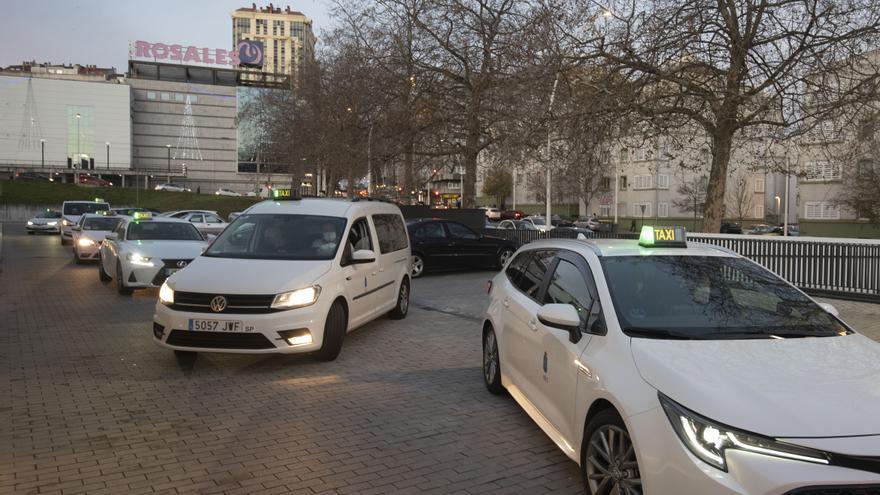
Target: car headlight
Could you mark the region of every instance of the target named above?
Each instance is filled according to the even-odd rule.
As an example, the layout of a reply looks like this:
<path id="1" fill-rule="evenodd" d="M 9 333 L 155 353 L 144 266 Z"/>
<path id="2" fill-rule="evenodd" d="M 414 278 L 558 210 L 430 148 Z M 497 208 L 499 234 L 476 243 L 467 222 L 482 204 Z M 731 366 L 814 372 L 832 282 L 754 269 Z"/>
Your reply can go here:
<path id="1" fill-rule="evenodd" d="M 70 223 L 67 219 L 63 219 L 62 221 L 62 225 L 64 226 L 68 226 L 71 225 L 71 221 Z"/>
<path id="2" fill-rule="evenodd" d="M 151 262 L 151 258 L 143 256 L 138 253 L 129 253 L 126 258 L 131 263 L 135 265 L 146 266 L 154 266 Z"/>
<path id="3" fill-rule="evenodd" d="M 722 425 L 697 414 L 675 402 L 661 393 L 658 393 L 659 400 L 676 433 L 687 448 L 696 456 L 705 462 L 723 471 L 728 471 L 725 454 L 727 450 L 737 450 L 793 460 L 822 464 L 829 464 L 830 460 L 827 454 L 816 450 L 780 442 L 772 438 L 746 432 Z"/>
<path id="4" fill-rule="evenodd" d="M 166 280 L 161 287 L 159 291 L 159 300 L 164 304 L 169 305 L 174 304 L 174 290 L 169 286 Z"/>
<path id="5" fill-rule="evenodd" d="M 28 221 L 27 224 L 28 226 L 32 226 L 34 223 L 32 221 Z"/>
<path id="6" fill-rule="evenodd" d="M 78 241 L 78 245 L 81 247 L 89 247 L 94 246 L 97 244 L 91 239 L 81 237 Z"/>
<path id="7" fill-rule="evenodd" d="M 317 285 L 312 286 L 287 292 L 276 295 L 271 305 L 272 309 L 290 309 L 308 306 L 315 303 L 320 293 L 321 287 Z"/>
<path id="8" fill-rule="evenodd" d="M 48 224 L 46 225 L 52 226 L 56 226 L 58 222 L 56 221 L 51 221 L 46 223 Z"/>

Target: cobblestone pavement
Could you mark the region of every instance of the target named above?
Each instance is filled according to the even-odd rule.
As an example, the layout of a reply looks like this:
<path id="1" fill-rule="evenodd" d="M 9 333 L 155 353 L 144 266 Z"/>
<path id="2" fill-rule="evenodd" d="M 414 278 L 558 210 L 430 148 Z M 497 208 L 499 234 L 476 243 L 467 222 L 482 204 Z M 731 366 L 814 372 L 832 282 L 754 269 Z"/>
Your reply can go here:
<path id="1" fill-rule="evenodd" d="M 20 225 L 6 224 L 0 278 L 0 493 L 359 493 L 581 493 L 579 471 L 509 397 L 494 397 L 486 391 L 481 378 L 478 322 L 468 313 L 465 317 L 443 312 L 445 293 L 431 286 L 452 287 L 457 297 L 484 294 L 488 274 L 444 275 L 417 280 L 413 288 L 418 299 L 405 321 L 380 319 L 348 336 L 338 361 L 324 363 L 296 356 L 199 355 L 194 362 L 177 362 L 173 353 L 153 345 L 150 322 L 157 291 L 138 292 L 128 299 L 98 281 L 96 266 L 75 266 L 69 247 L 61 248 L 57 236 L 27 236 Z"/>
<path id="2" fill-rule="evenodd" d="M 412 313 L 403 321 L 380 319 L 349 335 L 338 361 L 321 364 L 306 357 L 203 354 L 193 361 L 180 361 L 151 342 L 150 322 L 157 291 L 144 291 L 126 299 L 98 281 L 96 267 L 74 265 L 69 248 L 60 247 L 57 236 L 26 236 L 19 225 L 5 224 L 0 269 L 0 493 L 445 493 L 581 493 L 579 472 L 511 399 L 488 395 L 481 380 L 478 324 L 490 272 L 431 275 L 414 281 Z M 846 322 L 880 340 L 879 306 L 826 299 L 837 306 Z"/>

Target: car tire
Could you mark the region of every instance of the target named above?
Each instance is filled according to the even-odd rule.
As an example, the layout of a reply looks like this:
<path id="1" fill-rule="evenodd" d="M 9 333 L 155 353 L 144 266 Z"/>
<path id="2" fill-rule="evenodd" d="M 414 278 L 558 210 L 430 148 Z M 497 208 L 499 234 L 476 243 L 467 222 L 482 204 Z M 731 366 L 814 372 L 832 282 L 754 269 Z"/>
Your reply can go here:
<path id="1" fill-rule="evenodd" d="M 411 278 L 418 278 L 424 274 L 425 268 L 425 261 L 424 257 L 420 254 L 413 254 L 411 262 Z"/>
<path id="2" fill-rule="evenodd" d="M 73 256 L 76 264 L 80 264 L 78 265 L 84 264 L 84 260 L 82 260 L 78 254 L 76 247 L 74 245 L 73 250 Z"/>
<path id="3" fill-rule="evenodd" d="M 68 244 L 68 243 L 63 235 L 60 236 L 61 245 L 64 246 Z"/>
<path id="4" fill-rule="evenodd" d="M 505 392 L 501 381 L 500 366 L 500 359 L 498 349 L 497 338 L 493 328 L 489 325 L 484 332 L 483 337 L 483 372 L 484 382 L 489 392 L 495 395 L 501 395 Z"/>
<path id="5" fill-rule="evenodd" d="M 195 351 L 174 350 L 175 357 L 179 359 L 187 359 L 191 360 L 195 358 L 199 354 Z"/>
<path id="6" fill-rule="evenodd" d="M 107 283 L 111 281 L 112 277 L 105 272 L 104 267 L 103 257 L 99 258 L 98 270 L 99 280 L 103 283 Z"/>
<path id="7" fill-rule="evenodd" d="M 134 289 L 130 288 L 125 285 L 125 281 L 122 275 L 122 270 L 121 265 L 117 262 L 116 273 L 116 279 L 117 291 L 119 295 L 128 296 L 132 295 Z"/>
<path id="8" fill-rule="evenodd" d="M 27 231 L 28 236 L 29 235 L 33 235 L 35 233 L 32 231 Z"/>
<path id="9" fill-rule="evenodd" d="M 583 439 L 581 469 L 586 494 L 594 495 L 602 493 L 642 493 L 642 488 L 638 463 L 632 441 L 624 423 L 617 411 L 609 408 L 599 412 L 588 421 Z"/>
<path id="10" fill-rule="evenodd" d="M 502 269 L 505 265 L 514 252 L 514 250 L 507 248 L 502 248 L 498 254 L 497 261 L 497 268 Z"/>
<path id="11" fill-rule="evenodd" d="M 397 301 L 395 307 L 388 314 L 391 319 L 403 319 L 407 316 L 409 304 L 410 292 L 410 285 L 408 277 L 404 277 L 399 288 Z"/>
<path id="12" fill-rule="evenodd" d="M 322 361 L 331 361 L 336 359 L 340 353 L 347 329 L 348 318 L 346 310 L 342 302 L 336 301 L 332 305 L 329 311 L 325 324 L 322 346 L 316 354 L 317 358 Z"/>

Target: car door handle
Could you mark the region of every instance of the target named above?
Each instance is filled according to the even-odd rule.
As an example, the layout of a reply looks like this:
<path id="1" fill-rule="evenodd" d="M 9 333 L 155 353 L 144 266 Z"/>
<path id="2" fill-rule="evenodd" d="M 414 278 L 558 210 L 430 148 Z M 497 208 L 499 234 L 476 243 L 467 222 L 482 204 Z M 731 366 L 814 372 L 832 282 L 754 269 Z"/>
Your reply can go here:
<path id="1" fill-rule="evenodd" d="M 538 329 L 537 321 L 534 319 L 533 319 L 528 322 L 529 328 L 533 331 L 537 331 Z"/>
<path id="2" fill-rule="evenodd" d="M 509 299 L 507 299 L 505 298 L 502 302 L 503 306 L 505 307 L 509 307 Z"/>
<path id="3" fill-rule="evenodd" d="M 345 279 L 347 281 L 351 281 L 352 279 L 352 277 L 350 276 L 346 276 Z"/>

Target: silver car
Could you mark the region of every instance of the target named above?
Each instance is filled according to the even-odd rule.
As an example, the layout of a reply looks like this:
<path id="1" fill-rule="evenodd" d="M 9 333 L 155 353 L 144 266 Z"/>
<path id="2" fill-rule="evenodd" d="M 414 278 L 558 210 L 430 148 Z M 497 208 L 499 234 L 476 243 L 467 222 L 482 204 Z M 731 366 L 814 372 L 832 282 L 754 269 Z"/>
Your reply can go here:
<path id="1" fill-rule="evenodd" d="M 212 234 L 216 235 L 223 231 L 228 224 L 220 217 L 216 213 L 210 212 L 190 212 L 182 215 L 173 214 L 173 218 L 179 218 L 190 222 L 204 235 Z"/>
<path id="2" fill-rule="evenodd" d="M 26 225 L 27 234 L 31 235 L 37 232 L 42 232 L 56 234 L 60 233 L 60 224 L 62 216 L 61 212 L 48 209 L 47 210 L 38 214 L 29 220 Z"/>

